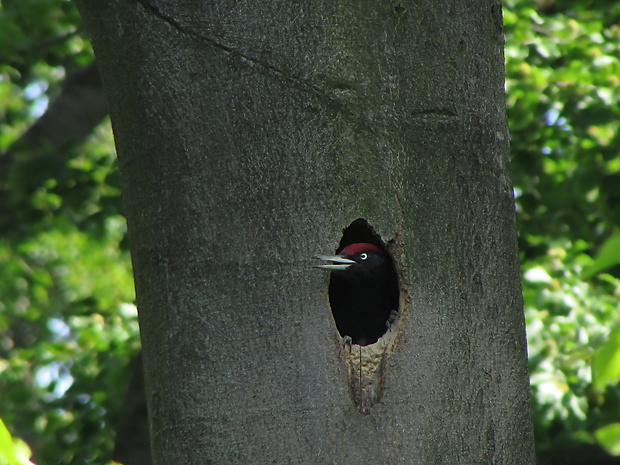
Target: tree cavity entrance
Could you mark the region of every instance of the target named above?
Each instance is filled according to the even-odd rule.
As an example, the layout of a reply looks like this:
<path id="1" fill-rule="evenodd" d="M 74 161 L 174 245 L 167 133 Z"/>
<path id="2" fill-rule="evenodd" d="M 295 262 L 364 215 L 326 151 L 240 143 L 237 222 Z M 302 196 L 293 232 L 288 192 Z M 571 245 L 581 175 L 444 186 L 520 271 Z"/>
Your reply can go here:
<path id="1" fill-rule="evenodd" d="M 358 218 L 345 229 L 335 255 L 351 262 L 340 264 L 341 269 L 333 268 L 329 285 L 329 301 L 335 323 L 341 337 L 350 343 L 362 346 L 373 344 L 388 331 L 398 315 L 400 303 L 399 281 L 391 255 L 382 239 L 365 219 Z"/>
<path id="2" fill-rule="evenodd" d="M 328 264 L 319 266 L 331 271 L 329 287 L 329 302 L 336 326 L 343 343 L 344 354 L 348 367 L 348 375 L 351 397 L 360 413 L 369 414 L 372 406 L 380 399 L 384 386 L 384 372 L 387 362 L 397 343 L 401 318 L 400 313 L 406 302 L 405 293 L 401 291 L 399 275 L 394 263 L 399 263 L 392 254 L 390 250 L 401 250 L 395 239 L 386 244 L 366 219 L 358 218 L 345 228 L 335 255 L 322 255 L 315 257 L 325 260 Z"/>

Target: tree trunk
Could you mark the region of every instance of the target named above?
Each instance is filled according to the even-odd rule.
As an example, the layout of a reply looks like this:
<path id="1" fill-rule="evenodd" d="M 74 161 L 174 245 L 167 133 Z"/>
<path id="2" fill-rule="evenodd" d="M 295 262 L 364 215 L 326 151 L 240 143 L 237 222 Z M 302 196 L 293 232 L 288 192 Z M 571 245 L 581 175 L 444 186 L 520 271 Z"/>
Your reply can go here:
<path id="1" fill-rule="evenodd" d="M 504 102 L 501 4 L 497 1 L 341 2 L 231 2 L 82 0 L 79 5 L 92 38 L 108 97 L 123 181 L 138 299 L 154 464 L 287 463 L 534 464 L 525 341 Z M 398 268 L 405 303 L 384 341 L 364 348 L 363 361 L 376 352 L 379 371 L 359 374 L 376 377 L 367 397 L 359 395 L 364 383 L 355 385 L 355 354 L 360 346 L 342 347 L 327 300 L 328 273 L 312 269 L 314 253 L 333 254 L 346 227 L 357 218 L 364 218 L 388 245 Z"/>

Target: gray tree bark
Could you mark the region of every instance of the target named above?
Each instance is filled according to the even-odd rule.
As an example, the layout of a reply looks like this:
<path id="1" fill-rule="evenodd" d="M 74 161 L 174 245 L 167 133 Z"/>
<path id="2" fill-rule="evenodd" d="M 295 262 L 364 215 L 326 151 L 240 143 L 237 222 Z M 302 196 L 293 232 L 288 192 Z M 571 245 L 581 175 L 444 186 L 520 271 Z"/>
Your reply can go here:
<path id="1" fill-rule="evenodd" d="M 438 1 L 235 2 L 82 0 L 78 3 L 92 37 L 109 103 L 123 181 L 138 299 L 154 464 L 279 463 L 534 464 L 526 354 L 503 89 L 503 48 L 501 5 L 496 0 Z M 351 393 L 347 361 L 327 303 L 327 274 L 311 268 L 313 253 L 333 253 L 345 227 L 359 216 L 366 219 L 389 245 L 399 269 L 408 303 L 401 311 L 381 368 L 381 394 L 362 410 Z"/>

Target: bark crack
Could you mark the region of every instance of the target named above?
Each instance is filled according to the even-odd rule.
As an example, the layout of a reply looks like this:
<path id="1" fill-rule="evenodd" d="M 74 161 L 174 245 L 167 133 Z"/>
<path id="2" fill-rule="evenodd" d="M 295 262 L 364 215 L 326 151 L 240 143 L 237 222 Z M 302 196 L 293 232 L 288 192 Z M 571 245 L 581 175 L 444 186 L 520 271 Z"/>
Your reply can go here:
<path id="1" fill-rule="evenodd" d="M 155 5 L 148 0 L 138 0 L 147 10 L 151 11 L 154 15 L 163 20 L 175 29 L 184 34 L 207 41 L 213 46 L 229 53 L 234 53 L 233 49 L 222 44 L 207 36 L 197 34 L 185 27 L 177 19 L 161 10 Z"/>
<path id="2" fill-rule="evenodd" d="M 307 89 L 314 92 L 320 97 L 336 107 L 338 111 L 352 115 L 356 114 L 339 100 L 335 99 L 320 87 L 296 76 L 288 73 L 277 67 L 256 57 L 244 53 L 233 47 L 226 45 L 207 35 L 194 33 L 171 15 L 161 10 L 155 5 L 148 0 L 138 0 L 145 8 L 177 30 L 196 39 L 205 41 L 214 47 L 228 54 L 236 56 L 252 64 L 266 69 L 283 79 L 290 81 Z"/>

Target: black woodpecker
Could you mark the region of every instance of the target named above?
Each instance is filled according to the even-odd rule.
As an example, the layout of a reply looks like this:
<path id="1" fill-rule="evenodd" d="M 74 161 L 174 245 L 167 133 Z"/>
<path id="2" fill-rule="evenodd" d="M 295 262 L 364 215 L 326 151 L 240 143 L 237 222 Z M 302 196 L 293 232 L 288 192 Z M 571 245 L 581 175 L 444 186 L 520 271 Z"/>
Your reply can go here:
<path id="1" fill-rule="evenodd" d="M 386 332 L 399 309 L 399 291 L 398 278 L 391 257 L 376 245 L 369 243 L 354 243 L 345 247 L 336 255 L 317 255 L 313 257 L 328 262 L 317 267 L 331 271 L 329 287 L 329 301 L 337 329 L 345 341 L 362 346 L 373 344 Z"/>

